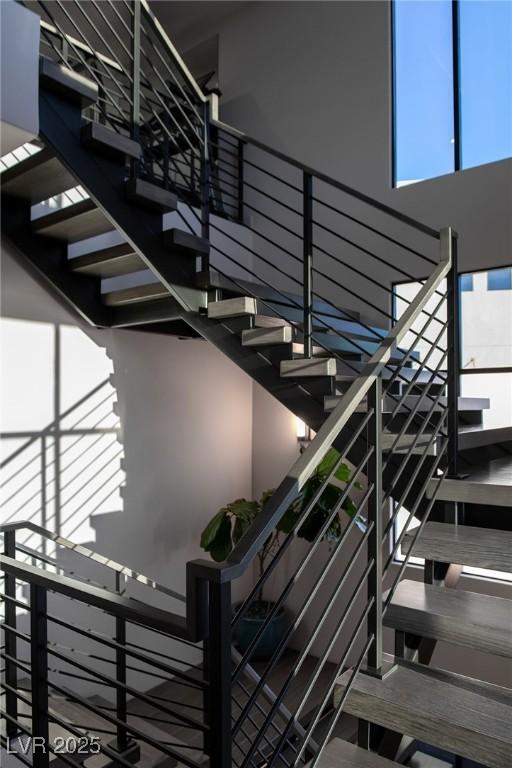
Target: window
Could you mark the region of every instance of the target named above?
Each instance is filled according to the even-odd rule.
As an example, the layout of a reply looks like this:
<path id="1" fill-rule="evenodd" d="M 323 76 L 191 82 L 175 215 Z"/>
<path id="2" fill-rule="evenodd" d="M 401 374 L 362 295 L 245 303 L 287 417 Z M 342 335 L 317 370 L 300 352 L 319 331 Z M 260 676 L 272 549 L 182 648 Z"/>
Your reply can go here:
<path id="1" fill-rule="evenodd" d="M 394 185 L 400 186 L 466 168 L 512 156 L 512 3 L 498 0 L 439 0 L 433 3 L 422 0 L 394 0 L 393 6 Z"/>
<path id="2" fill-rule="evenodd" d="M 489 291 L 508 290 L 512 290 L 512 268 L 508 268 L 504 269 L 498 269 L 487 272 L 487 288 Z"/>
<path id="3" fill-rule="evenodd" d="M 465 397 L 489 399 L 489 406 L 483 410 L 482 419 L 484 428 L 493 428 L 512 425 L 512 268 L 507 268 L 463 274 L 459 277 L 460 295 L 460 338 L 461 394 Z M 419 282 L 403 282 L 394 285 L 393 315 L 398 320 L 421 287 Z M 428 353 L 430 347 L 410 333 L 403 344 L 413 345 L 421 357 Z M 434 311 L 436 306 L 435 298 L 428 303 L 427 310 Z M 445 320 L 445 305 L 439 311 L 439 319 Z M 422 327 L 419 322 L 412 330 L 419 333 Z M 431 358 L 432 363 L 441 362 L 434 353 Z M 440 342 L 440 347 L 445 347 L 447 339 L 443 337 Z"/>
<path id="4" fill-rule="evenodd" d="M 500 0 L 465 0 L 458 3 L 459 13 L 461 154 L 461 166 L 465 168 L 509 157 L 512 153 L 512 3 Z"/>
<path id="5" fill-rule="evenodd" d="M 464 274 L 460 276 L 460 292 L 469 292 L 473 291 L 473 274 Z"/>
<path id="6" fill-rule="evenodd" d="M 453 129 L 453 88 L 450 44 L 452 33 L 451 0 L 442 0 L 438 2 L 394 2 L 394 61 L 395 139 L 395 178 L 400 185 L 451 172 L 454 164 Z"/>

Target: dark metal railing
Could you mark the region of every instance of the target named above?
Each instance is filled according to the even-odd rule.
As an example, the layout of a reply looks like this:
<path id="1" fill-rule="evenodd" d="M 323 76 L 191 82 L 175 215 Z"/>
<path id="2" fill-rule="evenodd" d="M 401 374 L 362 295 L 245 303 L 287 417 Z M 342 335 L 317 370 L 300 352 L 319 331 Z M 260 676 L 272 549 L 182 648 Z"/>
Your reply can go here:
<path id="1" fill-rule="evenodd" d="M 24 0 L 23 4 L 41 16 L 41 54 L 87 77 L 98 89 L 98 101 L 83 113 L 84 119 L 100 122 L 109 128 L 140 143 L 142 152 L 140 159 L 131 161 L 130 174 L 179 193 L 185 208 L 194 206 L 203 211 L 199 217 L 205 231 L 209 210 L 207 198 L 208 186 L 202 179 L 208 153 L 208 132 L 209 112 L 206 98 L 145 0 L 91 0 L 86 5 L 76 0 Z M 185 227 L 193 231 L 197 229 L 180 210 L 180 216 Z"/>
<path id="2" fill-rule="evenodd" d="M 142 740 L 194 768 L 202 755 L 216 768 L 316 764 L 341 715 L 355 677 L 361 671 L 383 675 L 383 618 L 415 545 L 396 571 L 392 566 L 400 539 L 391 545 L 391 533 L 399 514 L 406 514 L 406 527 L 417 518 L 416 541 L 431 513 L 442 478 L 457 472 L 458 314 L 456 234 L 450 229 L 436 230 L 210 117 L 208 103 L 145 2 L 88 2 L 32 2 L 42 14 L 42 44 L 45 54 L 83 73 L 97 84 L 100 98 L 87 116 L 139 141 L 144 153 L 130 171 L 179 192 L 195 223 L 189 227 L 210 240 L 210 257 L 201 263 L 207 285 L 256 298 L 259 310 L 289 323 L 306 359 L 325 353 L 337 363 L 337 405 L 223 564 L 200 560 L 187 563 L 186 615 L 163 615 L 120 594 L 130 570 L 110 563 L 117 590 L 60 575 L 58 559 L 15 544 L 13 529 L 5 528 L 6 636 L 5 654 L 8 723 L 24 731 L 14 703 L 20 693 L 17 669 L 37 682 L 43 671 L 52 673 L 48 694 L 70 695 L 53 674 L 103 686 L 115 693 L 110 707 L 96 707 L 83 695 L 72 700 L 106 720 L 124 749 L 131 739 Z M 196 734 L 182 747 L 153 740 L 130 721 L 130 697 L 149 705 Z M 116 620 L 109 636 L 71 623 L 45 606 L 48 592 L 83 603 Z M 191 705 L 137 690 L 127 677 L 133 673 L 147 675 L 198 693 Z M 276 545 L 242 603 L 232 605 L 233 585 L 249 570 L 269 536 Z M 69 644 L 47 638 L 48 625 L 66 628 L 103 646 L 82 662 Z M 232 650 L 243 623 L 266 591 L 268 606 L 258 629 L 242 652 Z M 263 639 L 278 619 L 283 626 L 270 655 L 256 672 L 251 663 Z M 127 633 L 130 625 L 173 642 L 170 653 Z M 40 713 L 48 695 L 43 687 L 42 698 L 31 705 L 33 733 L 45 733 L 49 721 Z M 396 318 L 394 283 L 407 279 L 416 291 L 400 299 L 405 311 Z M 16 608 L 32 612 L 32 636 L 16 625 Z M 17 655 L 17 641 L 35 646 L 31 667 Z M 30 585 L 32 603 L 23 605 L 15 589 L 17 580 Z M 322 462 L 330 456 L 328 466 L 311 493 L 303 495 Z M 353 670 L 341 696 L 333 696 L 341 672 Z M 19 561 L 15 552 L 48 566 L 47 572 Z M 191 648 L 197 650 L 202 643 L 200 663 L 186 666 Z M 179 596 L 147 582 L 152 592 L 179 600 Z M 96 665 L 109 663 L 105 648 L 113 653 L 111 673 Z M 350 466 L 343 482 L 336 477 L 343 464 Z M 300 695 L 291 695 L 300 679 Z"/>
<path id="3" fill-rule="evenodd" d="M 205 710 L 208 685 L 204 671 L 202 645 L 189 639 L 184 618 L 180 614 L 150 603 L 181 600 L 180 596 L 142 575 L 35 526 L 21 523 L 2 527 L 5 554 L 2 558 L 4 619 L 1 627 L 6 640 L 1 652 L 5 671 L 1 687 L 5 697 L 3 712 L 8 726 L 2 744 L 13 746 L 17 737 L 22 733 L 44 740 L 44 749 L 35 741 L 28 765 L 46 768 L 56 750 L 54 725 L 61 726 L 58 732 L 84 739 L 94 753 L 99 752 L 117 764 L 131 765 L 130 752 L 135 744 L 144 744 L 159 758 L 171 757 L 192 768 L 199 766 L 209 731 Z M 66 576 L 58 560 L 33 553 L 33 565 L 22 561 L 27 549 L 16 540 L 26 527 L 86 558 L 105 571 L 111 587 Z M 80 764 L 72 749 L 58 756 L 74 767 Z M 127 591 L 136 582 L 139 598 L 127 597 Z M 99 704 L 90 696 L 99 690 L 104 702 Z M 73 705 L 73 718 L 66 715 L 66 701 Z M 29 588 L 19 598 L 17 584 Z M 141 600 L 140 586 L 151 591 Z M 187 734 L 184 740 L 175 736 L 178 732 Z"/>

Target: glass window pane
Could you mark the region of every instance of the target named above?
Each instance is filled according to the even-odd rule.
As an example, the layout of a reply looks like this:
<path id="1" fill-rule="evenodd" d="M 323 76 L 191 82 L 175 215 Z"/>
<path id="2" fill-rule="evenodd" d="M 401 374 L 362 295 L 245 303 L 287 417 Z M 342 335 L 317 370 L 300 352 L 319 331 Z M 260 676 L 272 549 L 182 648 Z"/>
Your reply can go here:
<path id="1" fill-rule="evenodd" d="M 443 0 L 436 2 L 424 2 L 413 0 L 397 0 L 394 4 L 394 23 L 395 179 L 397 186 L 454 171 L 453 114 L 452 14 L 450 2 Z"/>
<path id="2" fill-rule="evenodd" d="M 499 277 L 505 273 L 510 277 L 511 269 L 473 273 L 473 291 L 461 293 L 461 359 L 462 369 L 507 367 L 512 365 L 512 290 L 497 290 L 493 287 L 493 281 L 502 286 L 504 281 Z M 467 379 L 480 378 L 476 376 L 467 376 Z M 487 396 L 485 389 L 481 395 Z"/>
<path id="3" fill-rule="evenodd" d="M 510 290 L 512 287 L 512 269 L 509 268 L 505 269 L 500 269 L 492 270 L 487 273 L 487 289 L 491 291 L 500 290 Z"/>
<path id="4" fill-rule="evenodd" d="M 459 6 L 461 139 L 462 148 L 462 167 L 469 167 L 502 159 L 512 155 L 512 3 L 499 0 L 463 0 Z"/>
<path id="5" fill-rule="evenodd" d="M 461 375 L 461 396 L 466 397 L 489 398 L 489 408 L 484 409 L 482 413 L 482 423 L 484 429 L 492 429 L 512 426 L 512 373 L 489 373 L 466 375 Z"/>
<path id="6" fill-rule="evenodd" d="M 473 291 L 473 274 L 464 274 L 460 276 L 460 288 L 461 292 L 469 291 Z"/>

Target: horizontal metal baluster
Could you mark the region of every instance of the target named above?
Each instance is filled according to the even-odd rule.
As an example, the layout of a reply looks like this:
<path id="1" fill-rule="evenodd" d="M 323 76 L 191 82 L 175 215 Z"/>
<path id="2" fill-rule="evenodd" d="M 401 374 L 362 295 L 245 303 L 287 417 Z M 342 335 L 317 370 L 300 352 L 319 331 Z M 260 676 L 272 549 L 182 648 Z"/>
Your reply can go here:
<path id="1" fill-rule="evenodd" d="M 429 456 L 429 451 L 434 442 L 439 438 L 439 430 L 446 420 L 447 418 L 447 413 L 445 412 L 441 417 L 438 431 L 433 433 L 425 447 L 424 452 L 418 460 L 413 471 L 410 476 L 405 489 L 401 496 L 399 505 L 402 506 L 411 490 L 414 483 L 426 460 Z M 391 486 L 386 493 L 383 500 L 383 509 L 388 501 L 391 498 L 397 481 L 395 476 L 392 481 Z M 389 523 L 385 530 L 388 531 Z M 401 470 L 402 472 L 403 464 Z"/>
<path id="2" fill-rule="evenodd" d="M 39 1 L 39 2 L 63 38 L 67 40 L 68 44 L 71 48 L 82 65 L 88 72 L 101 90 L 102 86 L 101 81 L 89 65 L 86 58 L 80 53 L 78 47 L 69 39 L 69 35 L 66 35 L 55 20 L 55 19 L 49 12 L 47 8 L 47 3 Z M 68 13 L 62 7 L 60 0 L 53 0 L 63 12 L 78 33 L 80 37 L 83 37 L 82 33 Z M 109 100 L 109 104 L 117 109 L 122 118 L 127 119 L 114 100 Z M 109 71 L 104 64 L 106 71 L 113 80 L 117 83 L 114 78 L 110 75 Z M 61 57 L 65 66 L 67 65 L 65 57 Z M 79 7 L 77 2 L 77 7 Z"/>
<path id="3" fill-rule="evenodd" d="M 122 684 L 114 678 L 68 657 L 55 649 L 49 648 L 47 653 L 63 661 L 69 663 L 72 667 L 88 674 L 92 674 L 95 681 L 113 687 L 120 686 L 124 688 L 128 694 L 146 703 L 187 724 L 199 731 L 205 730 L 206 726 L 202 723 L 193 719 L 188 715 L 171 710 L 161 704 L 156 704 L 149 695 L 143 693 L 138 691 L 128 684 Z"/>
<path id="4" fill-rule="evenodd" d="M 427 340 L 431 346 L 423 362 L 427 361 L 436 349 L 446 354 L 446 348 L 437 346 L 445 331 L 443 326 L 434 341 Z M 422 370 L 423 370 L 421 361 L 415 373 L 402 395 L 401 399 L 406 398 L 412 390 Z M 423 333 L 430 324 L 430 318 L 422 329 L 421 335 L 417 334 L 407 353 L 407 359 L 409 359 L 419 338 L 425 339 Z M 385 382 L 384 394 L 386 394 L 398 377 L 398 373 L 395 371 L 389 380 Z M 401 404 L 397 403 L 391 415 L 391 419 L 395 416 Z M 439 306 L 445 299 L 441 299 Z"/>
<path id="5" fill-rule="evenodd" d="M 394 560 L 397 552 L 406 533 L 409 525 L 415 516 L 420 503 L 425 500 L 425 495 L 430 482 L 436 477 L 432 474 L 424 481 L 415 502 L 410 510 L 406 521 L 402 531 L 398 537 L 388 558 L 384 567 L 384 573 L 386 573 Z M 391 520 L 392 524 L 390 527 L 392 528 L 396 521 L 401 507 L 397 506 L 393 512 Z"/>
<path id="6" fill-rule="evenodd" d="M 278 643 L 265 669 L 260 682 L 256 687 L 252 695 L 252 699 L 260 691 L 263 683 L 284 649 L 286 643 L 295 629 L 302 620 L 312 601 L 315 597 L 321 585 L 321 581 L 319 579 L 309 591 L 305 600 L 299 610 L 295 612 L 293 620 Z M 323 568 L 322 579 L 323 579 L 334 563 L 337 555 L 341 550 L 356 522 L 356 514 L 347 525 L 336 544 L 331 551 L 326 563 Z M 298 577 L 294 576 L 287 585 L 277 601 L 280 606 L 294 584 L 295 584 Z M 233 732 L 235 733 L 249 708 L 250 701 L 245 706 L 242 714 L 235 725 Z M 309 556 L 320 539 L 317 538 L 308 552 Z M 238 671 L 236 669 L 232 679 L 236 680 Z M 322 530 L 322 538 L 325 532 L 323 525 Z M 303 563 L 300 568 L 304 569 Z M 362 508 L 362 504 L 358 509 Z"/>
<path id="7" fill-rule="evenodd" d="M 346 664 L 350 654 L 362 628 L 365 624 L 373 603 L 371 599 L 367 602 L 359 622 L 354 629 L 348 642 L 341 661 L 336 666 L 335 672 L 331 679 L 323 698 L 316 708 L 316 713 L 308 727 L 306 738 L 303 740 L 301 748 L 297 756 L 295 765 L 305 752 L 308 740 L 317 726 L 325 707 L 331 699 L 338 679 Z M 353 669 L 358 672 L 363 659 L 366 655 L 370 646 L 374 639 L 371 635 L 364 646 L 364 655 L 361 655 Z M 301 705 L 299 705 L 299 710 L 301 709 Z"/>
<path id="8" fill-rule="evenodd" d="M 308 550 L 294 574 L 287 583 L 285 590 L 291 589 L 295 580 L 301 575 L 337 513 L 341 510 L 344 503 L 372 453 L 373 449 L 370 449 L 353 472 L 350 479 L 340 497 L 317 533 Z M 302 512 L 292 532 L 287 536 L 287 540 L 293 539 L 309 516 L 314 507 L 316 502 L 310 503 Z M 237 664 L 233 677 L 235 679 L 248 661 L 252 649 L 248 648 Z M 242 610 L 251 603 L 246 599 L 243 609 L 238 610 L 231 625 L 235 626 L 242 615 Z M 283 544 L 275 557 L 281 558 L 285 550 Z M 252 597 L 256 596 L 258 588 L 264 585 L 260 583 L 251 592 Z M 280 605 L 285 598 L 284 592 L 278 599 Z M 267 623 L 275 615 L 271 612 L 266 619 Z M 265 572 L 260 582 L 267 578 Z M 345 536 L 345 530 L 341 536 Z M 254 644 L 258 640 L 254 638 Z M 261 632 L 265 631 L 262 626 Z M 275 607 L 276 612 L 279 606 Z"/>
<path id="9" fill-rule="evenodd" d="M 265 584 L 284 554 L 291 542 L 295 540 L 297 532 L 309 516 L 333 478 L 337 470 L 345 458 L 340 455 L 331 472 L 323 481 L 302 512 L 299 519 L 292 532 L 287 535 L 284 541 L 280 546 L 274 557 L 261 576 L 247 597 L 241 604 L 234 615 L 232 621 L 232 626 L 235 626 L 253 600 L 260 590 Z M 372 413 L 371 410 L 364 418 L 356 431 L 352 436 L 345 449 L 345 453 L 349 452 L 362 432 L 371 417 Z M 354 471 L 351 477 L 355 478 L 364 465 L 365 459 Z"/>
<path id="10" fill-rule="evenodd" d="M 429 425 L 431 413 L 426 416 L 421 429 L 414 435 L 410 435 L 413 440 L 411 444 L 407 449 L 405 454 L 398 453 L 395 458 L 400 458 L 398 467 L 393 477 L 393 480 L 387 483 L 388 488 L 383 500 L 383 507 L 387 500 L 392 497 L 394 488 L 404 471 L 410 458 L 425 430 Z M 438 425 L 430 437 L 425 449 L 426 453 L 423 454 L 423 459 L 426 457 L 447 418 L 447 410 L 441 413 Z M 389 459 L 386 467 L 389 466 Z M 438 396 L 440 398 L 441 392 Z M 433 409 L 436 404 L 434 403 Z"/>
<path id="11" fill-rule="evenodd" d="M 274 703 L 268 714 L 262 733 L 264 733 L 279 707 L 282 703 L 289 688 L 308 656 L 313 644 L 316 640 L 323 625 L 341 592 L 351 571 L 370 535 L 370 528 L 362 538 L 345 569 L 343 576 L 332 592 L 323 610 L 321 618 L 309 638 L 306 644 L 301 650 Z M 337 624 L 321 657 L 318 661 L 301 696 L 302 708 L 309 697 L 318 678 L 332 650 L 359 595 L 361 588 L 365 585 L 373 564 L 372 560 L 366 568 L 344 609 L 342 618 Z M 289 720 L 286 728 L 276 748 L 276 752 L 279 752 L 288 736 L 299 713 L 295 712 Z"/>
<path id="12" fill-rule="evenodd" d="M 171 749 L 163 746 L 161 742 L 153 738 L 139 729 L 132 725 L 127 725 L 127 731 L 137 740 L 145 742 L 164 754 L 177 759 L 191 768 L 200 768 L 192 759 Z M 65 689 L 50 680 L 48 684 L 52 689 L 65 695 L 74 702 L 78 704 L 116 726 L 120 724 L 117 718 L 107 713 L 103 713 L 87 699 Z M 126 762 L 117 752 L 111 751 L 115 761 L 123 764 Z M 103 749 L 107 755 L 106 748 Z"/>
<path id="13" fill-rule="evenodd" d="M 437 481 L 437 486 L 428 505 L 423 518 L 419 525 L 414 531 L 412 542 L 404 559 L 400 566 L 398 573 L 392 586 L 388 592 L 383 608 L 383 614 L 386 611 L 394 596 L 396 589 L 409 562 L 413 549 L 427 522 L 432 508 L 436 500 L 437 494 L 446 473 L 438 477 L 434 477 L 430 478 Z M 439 464 L 441 459 L 447 451 L 447 441 L 439 455 Z M 434 475 L 435 469 L 432 474 Z"/>
<path id="14" fill-rule="evenodd" d="M 436 379 L 438 371 L 434 370 L 424 386 L 421 397 L 412 408 L 407 416 L 405 421 L 395 438 L 388 453 L 392 454 L 399 445 L 400 440 L 406 435 L 406 431 L 409 427 L 414 418 L 415 422 L 415 426 L 418 430 L 415 435 L 416 441 L 423 433 L 428 426 L 428 422 L 440 400 L 444 395 L 442 386 L 436 395 L 428 395 L 428 390 L 434 386 L 438 386 Z M 431 406 L 425 417 L 424 415 L 417 415 L 423 398 L 431 400 Z M 446 358 L 446 352 L 441 359 L 438 368 L 443 364 Z M 383 469 L 385 470 L 391 460 L 387 459 Z M 411 450 L 416 446 L 415 442 Z M 421 414 L 426 413 L 422 410 Z"/>
<path id="15" fill-rule="evenodd" d="M 343 711 L 344 706 L 356 677 L 359 673 L 363 661 L 368 651 L 370 646 L 373 641 L 373 637 L 370 637 L 364 647 L 363 652 L 359 657 L 356 663 L 353 667 L 351 675 L 348 681 L 346 689 L 342 695 L 333 715 L 330 726 L 324 736 L 322 747 L 328 742 L 334 730 Z M 321 750 L 311 762 L 310 768 L 316 768 L 321 754 Z"/>

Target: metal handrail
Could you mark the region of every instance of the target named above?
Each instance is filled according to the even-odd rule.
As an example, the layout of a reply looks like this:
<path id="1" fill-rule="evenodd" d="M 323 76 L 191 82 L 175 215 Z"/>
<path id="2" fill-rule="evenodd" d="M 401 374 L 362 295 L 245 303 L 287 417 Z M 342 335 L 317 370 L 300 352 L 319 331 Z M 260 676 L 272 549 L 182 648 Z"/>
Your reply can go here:
<path id="1" fill-rule="evenodd" d="M 404 338 L 452 268 L 451 239 L 451 227 L 441 231 L 441 261 L 397 323 L 382 341 L 378 349 L 352 383 L 336 407 L 322 425 L 313 440 L 297 460 L 253 524 L 236 545 L 224 563 L 217 563 L 201 560 L 195 562 L 201 571 L 205 568 L 211 572 L 212 578 L 223 582 L 235 579 L 242 575 L 252 562 L 256 554 L 296 497 L 313 471 L 327 453 L 338 435 L 358 408 Z"/>
<path id="2" fill-rule="evenodd" d="M 188 68 L 185 63 L 158 20 L 153 13 L 148 4 L 147 0 L 139 0 L 145 13 L 150 20 L 168 49 L 175 62 L 179 67 L 184 77 L 185 77 L 199 99 L 204 103 L 207 101 L 207 98 Z"/>
<path id="3" fill-rule="evenodd" d="M 138 582 L 181 602 L 185 602 L 185 597 L 179 593 L 172 590 L 127 566 L 123 565 L 108 557 L 102 555 L 82 545 L 73 542 L 65 538 L 29 521 L 21 521 L 0 526 L 0 533 L 7 533 L 12 531 L 29 530 L 33 533 L 41 536 L 52 541 L 56 544 L 64 548 L 71 550 L 92 561 L 112 571 L 117 574 Z"/>
<path id="4" fill-rule="evenodd" d="M 250 144 L 264 151 L 327 184 L 358 199 L 363 202 L 433 238 L 439 239 L 439 231 L 365 194 L 360 191 L 308 166 L 301 162 L 228 124 L 212 119 L 211 125 L 228 133 L 243 143 Z"/>
<path id="5" fill-rule="evenodd" d="M 5 555 L 0 555 L 0 569 L 22 581 L 42 587 L 47 590 L 75 599 L 106 611 L 111 614 L 150 628 L 154 628 L 177 637 L 189 638 L 185 619 L 181 616 L 146 604 L 133 598 L 128 598 L 116 593 L 84 583 L 72 578 L 48 572 Z"/>

